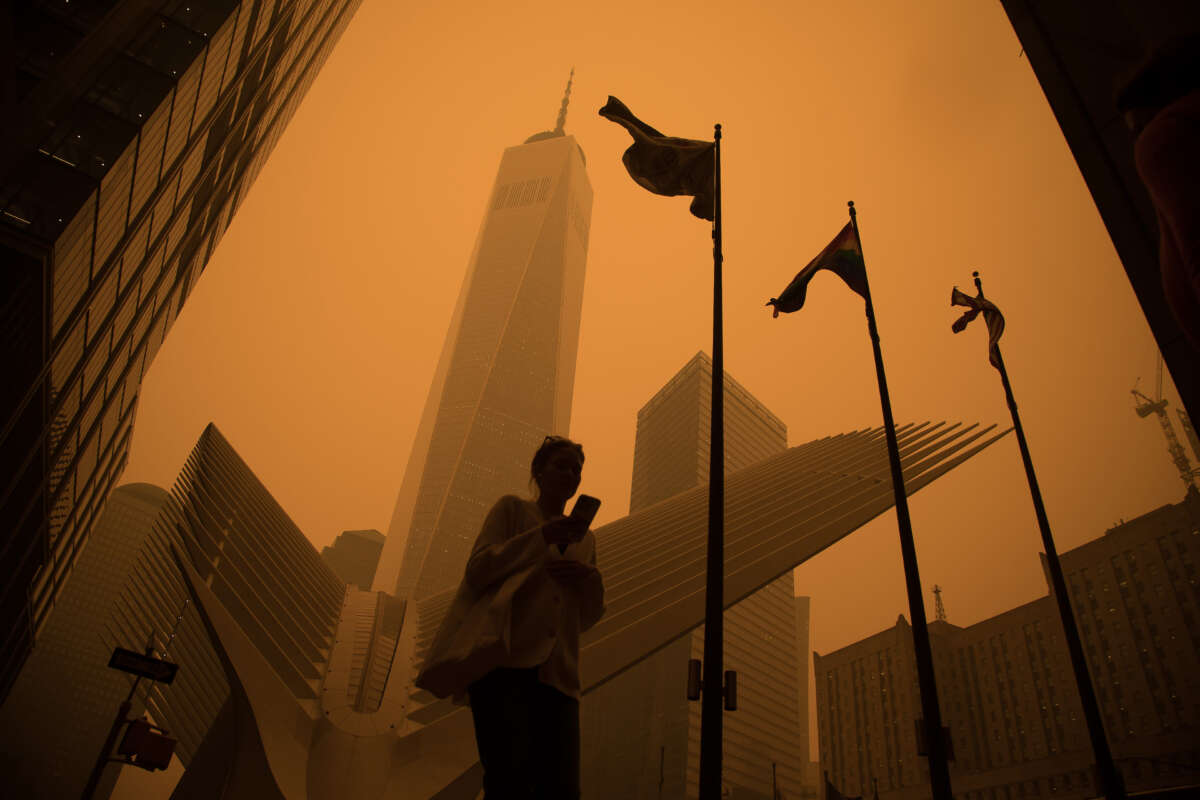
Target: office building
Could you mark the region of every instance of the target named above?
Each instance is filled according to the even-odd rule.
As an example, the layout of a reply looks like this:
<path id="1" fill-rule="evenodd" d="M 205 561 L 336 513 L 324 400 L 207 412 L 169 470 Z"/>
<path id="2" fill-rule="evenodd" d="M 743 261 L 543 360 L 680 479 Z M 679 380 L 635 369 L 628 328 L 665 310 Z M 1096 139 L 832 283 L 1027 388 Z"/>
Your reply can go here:
<path id="1" fill-rule="evenodd" d="M 592 197 L 583 152 L 573 136 L 564 133 L 567 102 L 564 98 L 555 129 L 534 135 L 504 151 L 404 476 L 374 587 L 404 598 L 428 596 L 457 585 L 487 509 L 504 493 L 529 493 L 529 460 L 547 434 L 566 434 L 569 428 Z"/>
<path id="2" fill-rule="evenodd" d="M 0 710 L 0 764 L 6 796 L 50 800 L 80 796 L 118 708 L 129 692 L 130 676 L 107 667 L 112 652 L 102 634 L 124 584 L 131 575 L 139 551 L 169 497 L 166 491 L 150 484 L 128 484 L 114 489 L 31 655 Z M 117 775 L 111 769 L 97 790 L 96 798 L 109 797 Z M 140 652 L 151 632 L 146 626 L 135 639 L 121 643 L 127 648 Z M 133 710 L 134 716 L 143 712 L 140 701 Z"/>
<path id="3" fill-rule="evenodd" d="M 1164 507 L 1110 529 L 1104 536 L 1061 554 L 1060 558 L 1111 750 L 1130 792 L 1200 784 L 1200 595 L 1194 563 L 1200 558 L 1200 498 L 1189 495 L 1182 503 Z M 956 795 L 970 800 L 998 797 L 1091 798 L 1098 791 L 1093 772 L 1094 759 L 1054 597 L 1048 595 L 965 628 L 940 620 L 929 624 L 942 710 L 955 756 L 950 770 Z M 920 715 L 911 629 L 902 616 L 893 628 L 816 659 L 821 768 L 838 790 L 850 795 L 869 792 L 876 781 L 881 800 L 916 798 L 928 794 L 928 774 L 923 758 L 917 757 L 916 720 Z"/>
<path id="4" fill-rule="evenodd" d="M 586 784 L 599 795 L 629 797 L 693 797 L 698 795 L 700 723 L 700 704 L 686 701 L 686 666 L 689 658 L 703 658 L 703 630 L 701 626 L 588 696 L 582 705 Z M 739 672 L 739 710 L 725 715 L 723 780 L 733 791 L 748 797 L 771 797 L 775 788 L 799 797 L 807 755 L 801 755 L 794 597 L 791 570 L 725 611 L 724 667 Z M 705 353 L 697 353 L 638 413 L 630 510 L 635 513 L 709 481 L 712 361 Z M 725 472 L 746 468 L 787 450 L 786 426 L 731 377 L 725 376 Z M 623 764 L 621 771 L 609 768 L 613 762 Z"/>
<path id="5" fill-rule="evenodd" d="M 341 581 L 365 591 L 370 590 L 384 543 L 384 536 L 376 530 L 353 530 L 345 531 L 337 537 L 333 544 L 322 549 L 321 557 L 331 568 Z"/>
<path id="6" fill-rule="evenodd" d="M 241 202 L 360 0 L 104 0 L 97 2 L 4 4 L 0 29 L 4 88 L 0 159 L 0 355 L 7 372 L 0 388 L 0 563 L 7 578 L 0 593 L 0 697 L 17 674 L 125 464 L 140 382 Z"/>

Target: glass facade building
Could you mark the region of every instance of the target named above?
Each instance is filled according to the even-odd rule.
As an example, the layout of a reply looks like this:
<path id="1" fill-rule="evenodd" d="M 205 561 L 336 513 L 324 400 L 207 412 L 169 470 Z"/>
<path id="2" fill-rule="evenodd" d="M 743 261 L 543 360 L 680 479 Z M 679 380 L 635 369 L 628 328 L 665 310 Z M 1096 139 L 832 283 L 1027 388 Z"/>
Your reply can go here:
<path id="1" fill-rule="evenodd" d="M 487 511 L 503 494 L 528 493 L 530 459 L 547 434 L 565 434 L 569 429 L 592 198 L 583 152 L 573 137 L 562 132 L 566 100 L 558 127 L 505 150 L 413 446 L 375 582 L 375 588 L 418 600 L 456 586 Z"/>
<path id="2" fill-rule="evenodd" d="M 584 697 L 582 712 L 584 784 L 600 795 L 636 798 L 698 796 L 700 704 L 686 701 L 687 659 L 703 657 L 703 625 Z M 724 716 L 723 781 L 736 796 L 771 798 L 773 787 L 799 797 L 806 760 L 799 716 L 795 604 L 790 570 L 725 611 L 724 666 L 739 673 L 739 708 Z M 712 359 L 699 352 L 638 413 L 630 509 L 634 514 L 709 481 Z M 725 378 L 725 469 L 729 475 L 787 450 L 785 424 L 727 374 Z"/>
<path id="3" fill-rule="evenodd" d="M 132 572 L 139 552 L 169 496 L 165 490 L 148 484 L 130 484 L 114 489 L 69 580 L 53 609 L 34 650 L 0 710 L 0 764 L 6 796 L 50 800 L 80 796 L 118 707 L 129 692 L 130 676 L 107 667 L 112 652 L 102 635 L 110 612 Z M 109 770 L 95 797 L 108 797 L 116 781 L 116 770 Z M 145 626 L 137 638 L 123 643 L 126 648 L 140 651 L 151 631 Z M 139 697 L 132 712 L 135 717 L 144 709 Z"/>
<path id="4" fill-rule="evenodd" d="M 7 576 L 0 598 L 0 695 L 11 685 L 125 463 L 140 381 L 235 212 L 360 0 L 43 0 L 5 5 L 4 76 L 4 131 L 0 140 L 0 347 L 8 373 L 0 391 L 0 562 Z"/>

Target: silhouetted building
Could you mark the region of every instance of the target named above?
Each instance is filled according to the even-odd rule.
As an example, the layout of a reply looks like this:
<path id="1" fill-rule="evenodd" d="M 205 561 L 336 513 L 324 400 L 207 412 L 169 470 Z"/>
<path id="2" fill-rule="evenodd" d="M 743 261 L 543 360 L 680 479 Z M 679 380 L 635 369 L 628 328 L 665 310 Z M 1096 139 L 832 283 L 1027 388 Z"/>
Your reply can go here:
<path id="1" fill-rule="evenodd" d="M 0 568 L 6 577 L 0 592 L 0 696 L 6 693 L 125 464 L 140 382 L 230 220 L 360 0 L 166 0 L 109 0 L 104 2 L 6 3 L 0 11 L 0 119 L 0 361 L 6 366 L 0 392 Z"/>
<path id="2" fill-rule="evenodd" d="M 418 599 L 457 585 L 487 510 L 505 493 L 529 493 L 529 459 L 548 433 L 565 434 L 569 428 L 592 197 L 583 154 L 574 137 L 563 132 L 567 102 L 565 97 L 556 130 L 536 134 L 504 152 L 404 475 L 374 588 Z"/>
<path id="3" fill-rule="evenodd" d="M 108 647 L 144 643 L 147 630 L 157 631 L 159 652 L 169 647 L 169 659 L 181 666 L 173 684 L 147 686 L 146 701 L 152 715 L 179 739 L 177 755 L 189 767 L 206 736 L 229 736 L 229 732 L 213 725 L 231 693 L 223 669 L 195 607 L 188 607 L 169 646 L 164 640 L 189 597 L 173 553 L 178 553 L 200 576 L 286 691 L 314 715 L 347 590 L 310 543 L 212 423 L 200 436 L 171 492 L 171 500 L 159 516 L 106 627 L 104 638 Z"/>
<path id="4" fill-rule="evenodd" d="M 1195 562 L 1200 558 L 1200 499 L 1190 497 L 1180 504 L 1164 507 L 1107 531 L 1106 535 L 1060 555 L 1111 749 L 1130 791 L 1200 784 L 1200 632 Z M 1092 752 L 1054 598 L 1046 596 L 965 628 L 937 620 L 929 625 L 945 725 L 949 727 L 955 759 L 951 766 L 955 794 L 967 800 L 1002 797 L 1090 798 L 1096 795 Z M 923 758 L 917 755 L 916 722 L 920 709 L 910 627 L 902 616 L 895 627 L 824 656 L 816 655 L 821 765 L 837 789 L 851 795 L 867 792 L 876 778 L 882 800 L 928 797 L 928 771 Z"/>
<path id="5" fill-rule="evenodd" d="M 583 724 L 584 783 L 593 794 L 616 797 L 695 797 L 698 793 L 700 722 L 700 704 L 686 701 L 686 673 L 688 657 L 702 658 L 703 630 L 701 626 L 585 697 L 581 711 Z M 792 574 L 790 570 L 725 612 L 725 668 L 738 671 L 739 710 L 725 715 L 723 781 L 741 796 L 771 798 L 773 777 L 788 796 L 799 796 L 807 755 L 801 755 Z M 699 352 L 639 411 L 631 493 L 631 514 L 645 509 L 708 481 L 712 361 Z M 786 450 L 786 426 L 729 375 L 725 379 L 726 472 L 735 472 Z"/>
<path id="6" fill-rule="evenodd" d="M 370 590 L 384 543 L 384 536 L 378 531 L 372 529 L 345 531 L 339 535 L 332 545 L 322 549 L 321 556 L 343 583 L 353 585 L 364 591 Z"/>
<path id="7" fill-rule="evenodd" d="M 159 512 L 170 498 L 166 491 L 150 484 L 129 484 L 114 489 L 32 652 L 0 710 L 0 767 L 4 796 L 51 800 L 79 797 L 119 706 L 129 693 L 130 675 L 107 668 L 112 651 L 101 634 L 121 590 L 131 574 L 140 548 L 149 535 Z M 116 782 L 116 770 L 109 770 L 95 797 L 107 798 Z M 151 632 L 146 626 L 135 640 L 123 642 L 123 646 L 140 652 Z M 141 714 L 141 702 L 132 713 Z"/>

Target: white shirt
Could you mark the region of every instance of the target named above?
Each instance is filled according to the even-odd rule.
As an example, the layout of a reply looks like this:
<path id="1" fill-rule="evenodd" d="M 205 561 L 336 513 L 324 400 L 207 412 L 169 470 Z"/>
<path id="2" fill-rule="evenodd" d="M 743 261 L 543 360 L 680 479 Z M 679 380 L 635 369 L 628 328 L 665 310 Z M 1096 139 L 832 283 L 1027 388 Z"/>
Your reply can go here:
<path id="1" fill-rule="evenodd" d="M 596 566 L 595 539 L 590 530 L 560 553 L 556 545 L 546 545 L 541 529 L 547 521 L 537 503 L 507 494 L 489 511 L 466 566 L 463 582 L 478 595 L 517 572 L 533 567 L 528 578 L 512 598 L 508 657 L 497 657 L 488 667 L 539 668 L 539 680 L 576 699 L 580 699 L 579 660 L 579 635 L 597 622 L 604 613 L 603 583 L 598 569 L 574 584 L 552 578 L 542 565 L 553 559 L 572 559 Z"/>

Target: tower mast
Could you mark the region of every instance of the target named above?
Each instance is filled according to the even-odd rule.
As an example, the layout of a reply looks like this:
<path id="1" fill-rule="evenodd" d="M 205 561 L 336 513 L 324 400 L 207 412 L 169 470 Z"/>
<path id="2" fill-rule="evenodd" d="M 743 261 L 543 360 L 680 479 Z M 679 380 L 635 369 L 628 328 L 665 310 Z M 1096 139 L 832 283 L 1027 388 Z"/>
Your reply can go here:
<path id="1" fill-rule="evenodd" d="M 558 115 L 555 127 L 553 132 L 557 135 L 563 135 L 572 85 L 573 79 L 574 69 L 572 66 Z"/>

